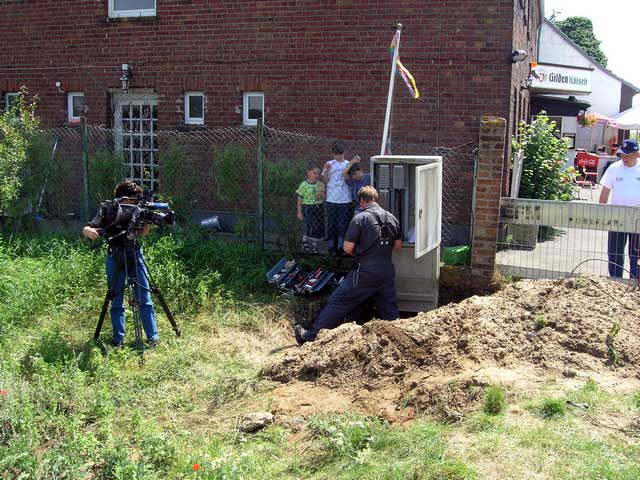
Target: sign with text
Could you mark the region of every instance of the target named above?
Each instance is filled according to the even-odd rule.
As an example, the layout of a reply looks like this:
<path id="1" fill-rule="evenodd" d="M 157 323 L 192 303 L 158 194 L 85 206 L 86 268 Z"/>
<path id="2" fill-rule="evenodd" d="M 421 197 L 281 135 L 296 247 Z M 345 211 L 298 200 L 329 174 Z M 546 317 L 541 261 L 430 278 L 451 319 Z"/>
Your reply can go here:
<path id="1" fill-rule="evenodd" d="M 573 67 L 559 66 L 539 63 L 534 69 L 540 78 L 534 78 L 532 83 L 531 90 L 542 93 L 568 93 L 589 94 L 592 90 L 592 69 L 585 69 Z"/>

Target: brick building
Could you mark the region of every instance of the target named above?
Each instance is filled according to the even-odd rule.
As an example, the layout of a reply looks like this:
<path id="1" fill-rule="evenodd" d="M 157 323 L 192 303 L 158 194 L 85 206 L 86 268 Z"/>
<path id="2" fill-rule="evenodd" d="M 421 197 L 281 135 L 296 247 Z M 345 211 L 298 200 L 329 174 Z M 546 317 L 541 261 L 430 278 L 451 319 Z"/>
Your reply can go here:
<path id="1" fill-rule="evenodd" d="M 38 112 L 45 126 L 63 126 L 75 122 L 84 103 L 88 124 L 114 126 L 116 147 L 134 151 L 133 139 L 118 128 L 125 123 L 142 131 L 141 150 L 149 129 L 187 130 L 252 124 L 262 113 L 267 126 L 352 141 L 381 141 L 390 67 L 388 49 L 397 21 L 404 24 L 399 56 L 415 77 L 422 96 L 415 102 L 408 98 L 403 85 L 396 85 L 392 131 L 393 140 L 453 148 L 478 143 L 481 116 L 505 117 L 508 137 L 519 120 L 528 118 L 529 92 L 522 86 L 529 73 L 528 61 L 536 58 L 537 33 L 543 14 L 543 0 L 408 0 L 400 2 L 380 0 L 298 0 L 276 1 L 219 0 L 100 0 L 96 2 L 63 1 L 0 0 L 0 31 L 5 53 L 0 61 L 0 92 L 5 105 L 22 84 L 39 97 Z M 502 159 L 492 184 L 477 185 L 480 205 L 488 203 L 496 210 L 500 184 L 507 187 L 506 160 Z M 470 200 L 472 192 L 473 163 L 453 168 L 468 179 L 463 186 L 453 185 L 448 189 Z M 512 51 L 524 50 L 529 57 L 523 62 L 512 62 Z M 482 198 L 487 188 L 498 195 L 489 199 Z M 468 226 L 471 213 L 467 207 L 464 221 Z M 123 90 L 123 80 L 128 80 L 128 90 Z"/>
<path id="2" fill-rule="evenodd" d="M 40 97 L 39 113 L 46 125 L 62 125 L 70 120 L 70 97 L 82 95 L 90 124 L 114 124 L 118 104 L 140 95 L 157 106 L 159 127 L 166 129 L 184 128 L 186 124 L 224 126 L 243 124 L 244 97 L 249 91 L 263 94 L 266 125 L 345 138 L 381 138 L 389 71 L 388 47 L 396 22 L 404 23 L 400 56 L 416 78 L 423 97 L 414 105 L 401 90 L 395 97 L 394 137 L 422 141 L 433 145 L 454 146 L 477 140 L 480 115 L 496 115 L 514 121 L 526 117 L 528 95 L 519 86 L 528 73 L 528 62 L 511 63 L 513 49 L 526 50 L 532 60 L 536 55 L 536 34 L 541 14 L 539 0 L 440 1 L 318 0 L 311 1 L 103 0 L 96 2 L 7 0 L 0 2 L 0 31 L 5 53 L 0 63 L 0 88 L 4 100 L 23 85 Z M 128 93 L 122 93 L 121 64 L 127 64 L 131 70 Z M 186 97 L 194 116 L 184 115 Z M 259 106 L 261 95 L 250 98 Z"/>

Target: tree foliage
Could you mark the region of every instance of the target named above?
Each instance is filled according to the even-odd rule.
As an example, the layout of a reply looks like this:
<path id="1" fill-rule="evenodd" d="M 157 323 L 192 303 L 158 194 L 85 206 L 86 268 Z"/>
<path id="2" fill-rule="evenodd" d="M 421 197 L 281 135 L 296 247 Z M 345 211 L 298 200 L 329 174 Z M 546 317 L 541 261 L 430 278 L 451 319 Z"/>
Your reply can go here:
<path id="1" fill-rule="evenodd" d="M 27 91 L 23 88 L 21 93 L 8 109 L 0 114 L 0 211 L 6 211 L 19 196 L 24 182 L 24 172 L 28 157 L 28 152 L 32 138 L 39 124 L 35 114 L 35 99 L 28 105 L 25 99 Z"/>
<path id="2" fill-rule="evenodd" d="M 524 153 L 524 159 L 519 192 L 519 198 L 530 198 L 548 200 L 571 200 L 575 187 L 575 170 L 572 168 L 564 170 L 565 160 L 568 148 L 568 140 L 564 138 L 559 138 L 555 122 L 550 121 L 546 113 L 542 111 L 531 124 L 519 123 L 519 138 L 513 140 L 513 154 Z"/>
<path id="3" fill-rule="evenodd" d="M 573 16 L 561 21 L 555 21 L 556 26 L 566 35 L 602 66 L 606 68 L 608 59 L 600 47 L 601 41 L 598 40 L 594 34 L 592 21 L 588 18 L 579 16 Z"/>

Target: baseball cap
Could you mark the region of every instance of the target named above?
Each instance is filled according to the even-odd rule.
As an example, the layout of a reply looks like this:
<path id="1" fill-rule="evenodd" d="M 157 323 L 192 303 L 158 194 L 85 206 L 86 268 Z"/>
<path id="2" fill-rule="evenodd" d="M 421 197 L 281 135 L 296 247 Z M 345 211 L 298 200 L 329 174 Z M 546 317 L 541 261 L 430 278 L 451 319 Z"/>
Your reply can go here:
<path id="1" fill-rule="evenodd" d="M 627 154 L 639 151 L 639 147 L 637 142 L 633 140 L 629 139 L 623 141 L 621 148 L 620 146 L 620 148 L 617 153 L 620 154 Z"/>

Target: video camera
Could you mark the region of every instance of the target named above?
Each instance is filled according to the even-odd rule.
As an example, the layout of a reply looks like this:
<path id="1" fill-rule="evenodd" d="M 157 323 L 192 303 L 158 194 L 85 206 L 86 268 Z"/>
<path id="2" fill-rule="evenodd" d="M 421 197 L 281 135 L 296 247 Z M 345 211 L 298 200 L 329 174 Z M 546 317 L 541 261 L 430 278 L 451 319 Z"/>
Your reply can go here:
<path id="1" fill-rule="evenodd" d="M 122 197 L 118 199 L 104 201 L 101 205 L 101 215 L 106 225 L 118 227 L 124 232 L 138 233 L 143 230 L 145 223 L 150 223 L 158 226 L 175 224 L 175 212 L 169 208 L 168 203 L 155 202 L 152 191 L 148 191 L 137 197 Z M 137 203 L 124 203 L 123 200 L 129 200 L 133 199 Z"/>

